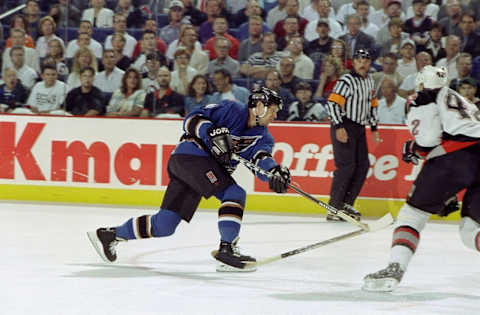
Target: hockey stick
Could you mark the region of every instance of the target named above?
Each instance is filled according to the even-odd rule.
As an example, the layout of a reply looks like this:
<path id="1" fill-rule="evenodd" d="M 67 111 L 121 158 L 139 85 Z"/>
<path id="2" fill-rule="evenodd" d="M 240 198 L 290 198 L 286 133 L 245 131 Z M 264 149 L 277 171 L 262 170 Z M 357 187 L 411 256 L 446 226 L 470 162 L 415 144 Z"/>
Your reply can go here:
<path id="1" fill-rule="evenodd" d="M 363 230 L 368 231 L 370 230 L 370 226 L 357 220 L 343 212 L 328 204 L 316 198 L 310 194 L 297 187 L 290 183 L 287 186 L 308 199 L 326 209 L 330 213 L 339 217 L 361 228 Z M 253 171 L 261 174 L 269 178 L 274 175 L 269 172 L 264 170 L 248 160 L 234 153 L 233 152 L 232 158 L 242 163 L 248 168 Z"/>
<path id="2" fill-rule="evenodd" d="M 361 229 L 348 233 L 344 234 L 322 241 L 318 242 L 283 253 L 279 255 L 272 256 L 255 262 L 246 262 L 245 269 L 252 268 L 268 264 L 285 258 L 305 252 L 337 242 L 370 232 L 376 231 L 387 227 L 393 223 L 392 215 L 388 214 L 383 217 L 375 222 L 375 225 L 370 226 L 370 230 L 368 231 Z"/>

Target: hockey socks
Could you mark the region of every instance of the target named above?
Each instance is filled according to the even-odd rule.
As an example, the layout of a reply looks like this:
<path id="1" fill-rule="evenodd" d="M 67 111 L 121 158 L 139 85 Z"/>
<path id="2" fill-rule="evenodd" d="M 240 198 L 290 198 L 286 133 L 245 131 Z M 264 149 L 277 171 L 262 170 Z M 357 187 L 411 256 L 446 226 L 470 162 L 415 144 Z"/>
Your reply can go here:
<path id="1" fill-rule="evenodd" d="M 391 262 L 398 262 L 404 271 L 415 252 L 419 242 L 420 236 L 419 232 L 413 228 L 409 226 L 399 226 L 394 230 L 393 234 L 391 254 Z"/>
<path id="2" fill-rule="evenodd" d="M 221 238 L 221 240 L 230 243 L 232 243 L 239 234 L 240 229 L 243 215 L 243 206 L 235 202 L 228 201 L 223 203 L 219 209 L 218 216 L 218 226 Z"/>
<path id="3" fill-rule="evenodd" d="M 162 237 L 172 235 L 182 218 L 177 213 L 166 209 L 162 209 L 154 215 L 145 215 L 130 219 L 120 226 L 116 227 L 116 236 L 128 240 L 155 237 Z"/>

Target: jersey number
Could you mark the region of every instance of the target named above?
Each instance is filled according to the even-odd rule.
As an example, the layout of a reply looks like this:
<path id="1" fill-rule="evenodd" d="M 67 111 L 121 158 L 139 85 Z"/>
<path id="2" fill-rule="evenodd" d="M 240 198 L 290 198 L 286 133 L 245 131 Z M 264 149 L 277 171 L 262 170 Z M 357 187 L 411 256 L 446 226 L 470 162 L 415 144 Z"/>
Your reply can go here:
<path id="1" fill-rule="evenodd" d="M 446 104 L 448 109 L 454 110 L 458 112 L 460 116 L 460 119 L 475 119 L 476 121 L 480 121 L 480 110 L 477 110 L 471 115 L 467 112 L 467 108 L 464 100 L 456 95 L 457 94 L 449 93 L 447 96 L 447 100 Z"/>

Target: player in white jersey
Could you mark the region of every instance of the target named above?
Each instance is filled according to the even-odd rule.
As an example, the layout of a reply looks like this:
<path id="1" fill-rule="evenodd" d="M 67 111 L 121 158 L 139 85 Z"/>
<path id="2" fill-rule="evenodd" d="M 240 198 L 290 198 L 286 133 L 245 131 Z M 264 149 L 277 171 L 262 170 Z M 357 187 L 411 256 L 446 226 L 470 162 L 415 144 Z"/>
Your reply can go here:
<path id="1" fill-rule="evenodd" d="M 414 140 L 407 141 L 403 147 L 403 160 L 416 164 L 421 157 L 426 160 L 421 171 L 412 186 L 406 200 L 398 215 L 393 237 L 389 263 L 387 268 L 365 276 L 363 289 L 369 291 L 393 291 L 399 284 L 418 245 L 420 234 L 431 214 L 445 216 L 459 209 L 455 194 L 466 188 L 461 211 L 460 236 L 466 247 L 480 252 L 480 110 L 456 92 L 448 87 L 448 76 L 445 68 L 426 66 L 418 73 L 416 81 L 417 91 L 407 102 L 407 123 Z"/>

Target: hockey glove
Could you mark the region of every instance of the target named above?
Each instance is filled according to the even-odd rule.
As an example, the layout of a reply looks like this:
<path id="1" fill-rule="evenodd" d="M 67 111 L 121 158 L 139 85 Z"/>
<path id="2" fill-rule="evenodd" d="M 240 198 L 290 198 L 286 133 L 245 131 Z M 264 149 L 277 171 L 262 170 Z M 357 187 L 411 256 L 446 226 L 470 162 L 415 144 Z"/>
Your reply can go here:
<path id="1" fill-rule="evenodd" d="M 228 128 L 224 127 L 218 127 L 212 126 L 208 131 L 209 141 L 210 139 L 211 152 L 216 160 L 221 164 L 226 165 L 230 164 L 233 151 L 233 142 Z"/>
<path id="2" fill-rule="evenodd" d="M 457 196 L 455 195 L 454 195 L 445 202 L 444 205 L 443 209 L 437 214 L 442 217 L 444 216 L 448 216 L 449 214 L 459 210 L 461 208 L 460 207 Z"/>
<path id="3" fill-rule="evenodd" d="M 285 193 L 287 190 L 290 183 L 290 173 L 288 168 L 284 166 L 277 165 L 277 166 L 271 169 L 270 171 L 272 175 L 272 176 L 269 177 L 269 188 L 273 191 L 277 193 Z"/>
<path id="4" fill-rule="evenodd" d="M 421 158 L 418 154 L 415 153 L 414 144 L 415 146 L 415 141 L 411 140 L 407 140 L 403 145 L 402 150 L 402 160 L 406 162 L 407 163 L 412 163 L 416 165 L 418 165 L 419 161 Z"/>

